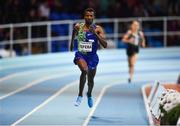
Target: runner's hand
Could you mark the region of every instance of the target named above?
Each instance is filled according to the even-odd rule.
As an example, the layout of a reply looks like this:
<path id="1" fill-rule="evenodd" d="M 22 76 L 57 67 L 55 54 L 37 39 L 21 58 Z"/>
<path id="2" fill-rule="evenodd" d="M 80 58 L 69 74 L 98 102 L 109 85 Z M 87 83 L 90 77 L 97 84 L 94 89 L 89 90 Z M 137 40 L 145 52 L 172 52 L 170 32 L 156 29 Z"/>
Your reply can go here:
<path id="1" fill-rule="evenodd" d="M 78 32 L 79 28 L 76 26 L 75 25 L 73 30 L 75 34 Z"/>
<path id="2" fill-rule="evenodd" d="M 134 44 L 135 39 L 133 37 L 129 39 L 128 42 L 128 43 L 133 44 Z"/>
<path id="3" fill-rule="evenodd" d="M 96 34 L 96 33 L 95 29 L 91 24 L 89 29 L 90 31 L 91 32 L 95 34 Z"/>

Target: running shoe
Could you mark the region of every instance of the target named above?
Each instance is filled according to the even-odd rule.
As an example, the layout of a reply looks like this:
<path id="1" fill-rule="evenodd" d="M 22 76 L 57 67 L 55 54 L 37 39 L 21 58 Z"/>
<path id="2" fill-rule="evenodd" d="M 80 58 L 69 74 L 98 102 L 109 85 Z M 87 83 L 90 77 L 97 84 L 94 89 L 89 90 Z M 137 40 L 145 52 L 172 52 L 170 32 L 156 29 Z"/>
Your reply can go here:
<path id="1" fill-rule="evenodd" d="M 82 96 L 78 96 L 74 105 L 78 107 L 81 103 L 82 99 Z"/>
<path id="2" fill-rule="evenodd" d="M 88 105 L 91 109 L 93 106 L 93 101 L 92 97 L 89 97 L 87 96 L 88 101 Z"/>

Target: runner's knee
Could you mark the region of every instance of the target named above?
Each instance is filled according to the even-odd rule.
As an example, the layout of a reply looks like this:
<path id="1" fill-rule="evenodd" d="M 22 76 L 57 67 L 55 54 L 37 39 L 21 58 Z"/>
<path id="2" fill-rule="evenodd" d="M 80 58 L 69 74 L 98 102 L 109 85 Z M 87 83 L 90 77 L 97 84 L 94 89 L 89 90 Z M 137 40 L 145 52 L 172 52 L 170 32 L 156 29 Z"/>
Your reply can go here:
<path id="1" fill-rule="evenodd" d="M 81 72 L 84 76 L 85 75 L 88 73 L 88 70 L 86 69 L 82 69 Z"/>
<path id="2" fill-rule="evenodd" d="M 135 67 L 134 66 L 134 64 L 130 63 L 129 66 L 131 68 Z"/>
<path id="3" fill-rule="evenodd" d="M 94 82 L 93 78 L 88 78 L 88 84 L 93 84 Z"/>

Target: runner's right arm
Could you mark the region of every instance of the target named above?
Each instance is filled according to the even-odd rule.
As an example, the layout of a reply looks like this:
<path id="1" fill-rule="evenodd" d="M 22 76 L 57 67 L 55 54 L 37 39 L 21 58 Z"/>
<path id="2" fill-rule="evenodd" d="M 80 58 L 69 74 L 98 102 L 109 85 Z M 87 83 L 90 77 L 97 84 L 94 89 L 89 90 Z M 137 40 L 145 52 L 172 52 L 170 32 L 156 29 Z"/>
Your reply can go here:
<path id="1" fill-rule="evenodd" d="M 73 51 L 74 45 L 74 40 L 78 32 L 79 28 L 79 23 L 78 23 L 74 26 L 72 34 L 70 47 L 70 51 Z"/>
<path id="2" fill-rule="evenodd" d="M 126 43 L 130 43 L 133 44 L 134 42 L 134 38 L 132 36 L 131 38 L 129 37 L 132 33 L 129 29 L 128 32 L 123 36 L 122 41 Z"/>
<path id="3" fill-rule="evenodd" d="M 91 25 L 90 30 L 90 31 L 94 33 L 97 37 L 101 45 L 105 48 L 107 48 L 107 42 L 105 38 L 105 34 L 103 28 L 100 26 L 98 24 L 95 30 Z"/>

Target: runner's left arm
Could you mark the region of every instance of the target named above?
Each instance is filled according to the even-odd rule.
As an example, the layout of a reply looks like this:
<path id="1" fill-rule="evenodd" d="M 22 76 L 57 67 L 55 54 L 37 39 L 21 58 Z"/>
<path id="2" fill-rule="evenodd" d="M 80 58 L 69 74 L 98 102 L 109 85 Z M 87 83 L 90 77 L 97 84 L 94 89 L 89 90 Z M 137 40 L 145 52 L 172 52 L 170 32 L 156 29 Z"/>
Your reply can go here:
<path id="1" fill-rule="evenodd" d="M 73 51 L 74 45 L 74 40 L 78 32 L 79 24 L 76 24 L 73 29 L 71 40 L 70 47 L 70 51 Z"/>
<path id="2" fill-rule="evenodd" d="M 141 45 L 144 49 L 146 47 L 144 34 L 141 30 L 140 34 L 142 38 Z"/>
<path id="3" fill-rule="evenodd" d="M 105 48 L 107 47 L 107 42 L 105 38 L 105 34 L 104 31 L 101 26 L 97 26 L 95 30 L 93 27 L 90 27 L 90 31 L 94 33 L 97 37 L 101 45 Z"/>

